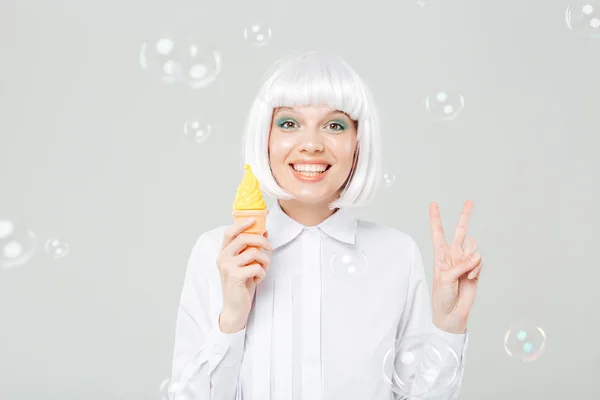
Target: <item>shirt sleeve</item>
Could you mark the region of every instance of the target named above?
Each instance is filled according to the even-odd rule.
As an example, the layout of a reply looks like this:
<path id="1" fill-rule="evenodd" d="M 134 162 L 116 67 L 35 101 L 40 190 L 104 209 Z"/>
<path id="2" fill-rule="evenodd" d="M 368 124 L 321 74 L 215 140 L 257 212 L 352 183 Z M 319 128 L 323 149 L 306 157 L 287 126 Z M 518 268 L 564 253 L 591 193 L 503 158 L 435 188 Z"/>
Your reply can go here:
<path id="1" fill-rule="evenodd" d="M 457 398 L 461 387 L 464 368 L 465 354 L 468 342 L 468 332 L 457 334 L 442 331 L 433 324 L 430 295 L 426 279 L 422 256 L 416 243 L 414 243 L 411 270 L 405 307 L 402 314 L 396 335 L 396 357 L 394 361 L 395 378 L 393 384 L 396 389 L 395 394 L 397 399 L 428 399 L 434 399 L 453 400 Z M 401 352 L 407 350 L 412 353 L 408 359 L 402 357 Z M 409 362 L 416 353 L 419 357 L 415 357 L 415 363 Z"/>
<path id="2" fill-rule="evenodd" d="M 235 400 L 239 371 L 244 349 L 245 329 L 232 334 L 225 334 L 219 329 L 219 311 L 211 315 L 211 311 L 221 307 L 211 307 L 210 301 L 216 301 L 210 296 L 208 281 L 203 271 L 207 267 L 212 268 L 215 261 L 215 256 L 210 240 L 203 235 L 198 239 L 189 258 L 177 314 L 174 350 L 169 398 L 174 400 L 183 399 L 206 400 Z M 222 294 L 217 301 L 222 302 Z"/>

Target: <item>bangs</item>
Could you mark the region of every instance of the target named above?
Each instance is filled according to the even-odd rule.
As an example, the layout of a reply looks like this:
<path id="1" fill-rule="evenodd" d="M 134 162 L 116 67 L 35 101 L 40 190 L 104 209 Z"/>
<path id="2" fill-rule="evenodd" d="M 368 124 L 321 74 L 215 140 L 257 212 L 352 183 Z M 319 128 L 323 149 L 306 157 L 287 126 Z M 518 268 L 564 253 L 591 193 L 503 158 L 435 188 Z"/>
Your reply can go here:
<path id="1" fill-rule="evenodd" d="M 327 106 L 335 110 L 344 112 L 356 121 L 362 120 L 366 112 L 367 98 L 365 89 L 361 80 L 346 64 L 343 60 L 335 56 L 315 53 L 309 53 L 300 58 L 296 58 L 284 60 L 274 66 L 274 70 L 267 79 L 259 96 L 270 108 L 306 106 Z"/>

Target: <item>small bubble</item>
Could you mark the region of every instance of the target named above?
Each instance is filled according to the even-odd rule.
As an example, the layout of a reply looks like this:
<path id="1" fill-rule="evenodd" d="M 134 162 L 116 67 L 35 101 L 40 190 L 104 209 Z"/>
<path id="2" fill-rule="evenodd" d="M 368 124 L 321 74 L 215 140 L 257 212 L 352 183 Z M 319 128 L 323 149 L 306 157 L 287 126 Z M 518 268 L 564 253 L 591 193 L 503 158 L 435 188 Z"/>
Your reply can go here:
<path id="1" fill-rule="evenodd" d="M 212 132 L 212 128 L 210 124 L 206 122 L 203 118 L 189 118 L 184 124 L 184 135 L 195 143 L 201 143 L 209 138 Z"/>
<path id="2" fill-rule="evenodd" d="M 394 173 L 390 172 L 387 172 L 383 174 L 383 186 L 387 188 L 390 188 L 394 183 L 396 179 L 396 177 Z"/>
<path id="3" fill-rule="evenodd" d="M 464 107 L 465 100 L 463 95 L 459 92 L 444 92 L 442 91 L 429 96 L 424 101 L 426 111 L 432 115 L 436 120 L 452 120 L 457 117 Z"/>
<path id="4" fill-rule="evenodd" d="M 70 246 L 69 244 L 57 239 L 50 239 L 46 241 L 44 248 L 46 252 L 55 260 L 61 259 L 62 258 L 69 254 L 70 250 Z"/>
<path id="5" fill-rule="evenodd" d="M 567 8 L 565 14 L 566 25 L 568 29 L 578 36 L 590 38 L 600 38 L 600 0 L 575 0 L 570 3 Z"/>
<path id="6" fill-rule="evenodd" d="M 272 35 L 272 30 L 267 24 L 263 23 L 255 23 L 244 29 L 244 38 L 251 46 L 256 47 L 261 47 L 265 46 L 270 42 Z"/>
<path id="7" fill-rule="evenodd" d="M 522 321 L 513 324 L 508 330 L 505 335 L 504 342 L 504 347 L 507 354 L 512 358 L 525 362 L 529 362 L 534 361 L 539 358 L 545 349 L 546 335 L 543 329 L 527 321 Z"/>
<path id="8" fill-rule="evenodd" d="M 365 254 L 358 250 L 350 247 L 349 248 L 341 250 L 333 255 L 331 262 L 331 270 L 336 277 L 341 280 L 350 280 L 358 278 L 367 272 L 367 259 Z"/>

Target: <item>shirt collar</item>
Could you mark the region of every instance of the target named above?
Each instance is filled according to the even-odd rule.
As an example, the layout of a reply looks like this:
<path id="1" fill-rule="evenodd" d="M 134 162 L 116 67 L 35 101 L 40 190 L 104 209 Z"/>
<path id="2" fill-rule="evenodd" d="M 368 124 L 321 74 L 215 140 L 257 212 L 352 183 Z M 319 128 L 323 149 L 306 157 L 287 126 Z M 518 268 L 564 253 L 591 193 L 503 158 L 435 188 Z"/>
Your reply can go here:
<path id="1" fill-rule="evenodd" d="M 289 217 L 281 208 L 278 201 L 276 199 L 268 213 L 266 227 L 269 233 L 269 241 L 274 249 L 286 244 L 297 237 L 306 227 Z M 357 222 L 353 215 L 347 210 L 340 208 L 317 226 L 323 232 L 329 236 L 340 241 L 350 244 L 354 244 L 356 234 Z"/>

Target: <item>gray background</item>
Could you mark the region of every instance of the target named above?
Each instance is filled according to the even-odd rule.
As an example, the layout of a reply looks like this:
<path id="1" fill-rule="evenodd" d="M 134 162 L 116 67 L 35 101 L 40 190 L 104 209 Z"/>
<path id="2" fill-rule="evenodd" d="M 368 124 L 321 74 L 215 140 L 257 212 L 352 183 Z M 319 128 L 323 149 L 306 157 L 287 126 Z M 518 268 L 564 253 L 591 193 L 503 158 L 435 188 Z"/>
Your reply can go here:
<path id="1" fill-rule="evenodd" d="M 245 116 L 268 65 L 291 51 L 312 49 L 335 52 L 347 60 L 372 88 L 383 119 L 387 171 L 396 175 L 394 184 L 381 192 L 375 204 L 357 212 L 357 216 L 392 225 L 412 235 L 420 245 L 427 265 L 431 265 L 428 202 L 439 201 L 448 237 L 466 198 L 476 200 L 471 232 L 477 238 L 486 263 L 469 327 L 471 336 L 461 400 L 598 398 L 600 364 L 598 303 L 599 138 L 600 41 L 576 35 L 564 23 L 568 0 L 492 1 L 427 0 L 422 8 L 413 1 L 127 1 L 1 1 L 0 17 L 0 213 L 33 230 L 41 241 L 57 238 L 70 245 L 70 254 L 56 261 L 40 247 L 29 263 L 0 271 L 0 399 L 161 399 L 159 386 L 170 373 L 175 319 L 187 259 L 195 239 L 204 231 L 230 222 L 230 208 L 241 176 L 240 141 Z M 140 45 L 167 30 L 214 47 L 222 55 L 222 71 L 212 85 L 199 90 L 164 83 L 139 67 Z M 522 363 L 508 356 L 503 347 L 504 334 L 513 322 L 522 318 L 544 329 L 547 335 L 546 350 L 536 362 Z M 441 90 L 464 95 L 465 107 L 453 121 L 440 121 L 424 107 L 423 100 Z M 194 115 L 207 119 L 213 134 L 200 144 L 183 135 L 183 122 Z M 266 47 L 253 47 L 242 35 L 254 19 L 271 27 L 273 35 Z M 600 2 L 590 0 L 596 14 L 600 17 Z"/>

